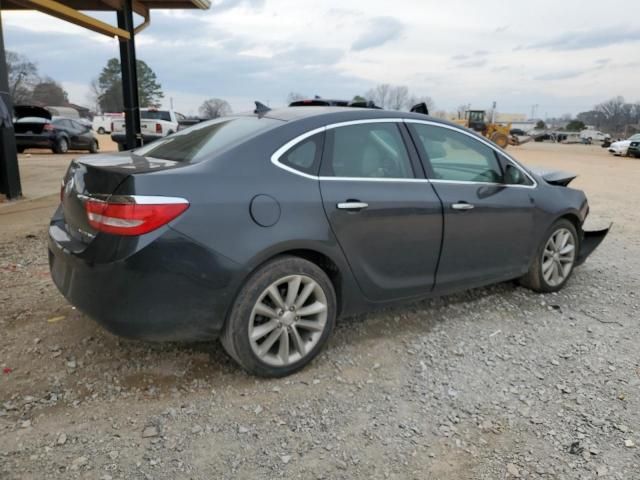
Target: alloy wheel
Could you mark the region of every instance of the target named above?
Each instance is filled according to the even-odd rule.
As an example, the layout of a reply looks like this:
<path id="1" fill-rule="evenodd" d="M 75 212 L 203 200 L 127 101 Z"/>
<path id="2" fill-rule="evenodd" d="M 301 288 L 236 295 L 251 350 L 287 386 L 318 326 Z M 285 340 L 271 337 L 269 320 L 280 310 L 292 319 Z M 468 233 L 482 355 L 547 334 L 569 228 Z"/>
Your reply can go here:
<path id="1" fill-rule="evenodd" d="M 575 258 L 576 244 L 574 236 L 567 228 L 560 228 L 551 235 L 545 246 L 542 256 L 542 272 L 544 279 L 550 286 L 554 287 L 563 283 L 567 278 L 572 270 Z"/>
<path id="2" fill-rule="evenodd" d="M 252 352 L 263 362 L 272 366 L 287 366 L 297 362 L 310 353 L 319 342 L 327 325 L 328 305 L 327 297 L 321 286 L 313 279 L 304 275 L 289 275 L 274 282 L 262 292 L 252 310 L 248 330 Z"/>

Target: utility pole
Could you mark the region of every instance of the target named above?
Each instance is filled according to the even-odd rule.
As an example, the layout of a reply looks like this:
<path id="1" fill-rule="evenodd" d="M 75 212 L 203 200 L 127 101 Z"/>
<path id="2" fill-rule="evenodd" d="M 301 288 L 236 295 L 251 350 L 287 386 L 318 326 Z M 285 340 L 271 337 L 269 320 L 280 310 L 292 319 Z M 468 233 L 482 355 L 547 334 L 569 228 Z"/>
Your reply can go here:
<path id="1" fill-rule="evenodd" d="M 8 199 L 15 199 L 22 195 L 14 130 L 12 122 L 13 118 L 13 109 L 11 97 L 9 93 L 8 76 L 8 70 L 6 62 L 3 38 L 1 11 L 0 12 L 0 193 L 5 194 Z"/>
<path id="2" fill-rule="evenodd" d="M 532 120 L 535 119 L 535 116 L 537 112 L 537 108 L 540 106 L 537 104 L 535 104 L 531 106 L 531 118 Z"/>

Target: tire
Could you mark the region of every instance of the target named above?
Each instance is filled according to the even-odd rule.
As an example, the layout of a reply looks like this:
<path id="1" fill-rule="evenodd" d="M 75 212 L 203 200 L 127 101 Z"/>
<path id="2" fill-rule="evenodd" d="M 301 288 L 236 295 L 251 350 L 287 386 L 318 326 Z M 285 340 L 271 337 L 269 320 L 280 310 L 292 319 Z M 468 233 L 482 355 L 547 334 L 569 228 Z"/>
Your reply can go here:
<path id="1" fill-rule="evenodd" d="M 89 152 L 93 154 L 98 153 L 99 149 L 98 143 L 97 140 L 92 140 L 89 150 Z"/>
<path id="2" fill-rule="evenodd" d="M 503 149 L 507 147 L 509 142 L 508 138 L 505 134 L 498 132 L 494 132 L 491 136 L 491 141 L 492 141 Z"/>
<path id="3" fill-rule="evenodd" d="M 119 143 L 118 144 L 118 151 L 120 152 L 125 151 L 125 148 L 123 144 Z"/>
<path id="4" fill-rule="evenodd" d="M 580 245 L 575 226 L 568 219 L 559 219 L 548 230 L 541 244 L 537 249 L 527 274 L 520 279 L 520 284 L 537 292 L 545 293 L 554 292 L 562 289 L 573 273 Z M 554 249 L 550 243 L 552 238 L 563 240 L 558 235 L 568 233 L 571 237 L 567 239 L 565 246 L 559 246 L 558 255 L 552 256 Z M 569 245 L 573 247 L 570 255 L 567 249 Z M 551 261 L 550 268 L 544 265 Z"/>
<path id="5" fill-rule="evenodd" d="M 24 147 L 17 147 L 17 153 L 22 153 L 26 150 L 25 149 Z"/>
<path id="6" fill-rule="evenodd" d="M 98 134 L 104 135 L 106 132 L 106 131 L 103 127 L 99 127 L 97 131 Z"/>
<path id="7" fill-rule="evenodd" d="M 229 355 L 243 368 L 251 374 L 266 377 L 283 377 L 300 370 L 318 355 L 332 333 L 336 319 L 337 305 L 334 287 L 325 272 L 313 263 L 297 257 L 283 256 L 270 261 L 254 272 L 242 288 L 227 320 L 221 338 L 221 343 Z M 296 288 L 297 295 L 288 296 L 289 288 Z M 255 311 L 260 304 L 266 315 Z M 279 303 L 272 294 L 275 289 L 279 297 Z M 278 308 L 278 303 L 285 308 Z M 302 315 L 303 309 L 308 313 Z M 309 293 L 305 300 L 305 293 Z"/>
<path id="8" fill-rule="evenodd" d="M 68 152 L 69 146 L 67 139 L 63 137 L 62 137 L 57 140 L 55 145 L 52 149 L 54 153 L 59 154 L 63 154 Z"/>

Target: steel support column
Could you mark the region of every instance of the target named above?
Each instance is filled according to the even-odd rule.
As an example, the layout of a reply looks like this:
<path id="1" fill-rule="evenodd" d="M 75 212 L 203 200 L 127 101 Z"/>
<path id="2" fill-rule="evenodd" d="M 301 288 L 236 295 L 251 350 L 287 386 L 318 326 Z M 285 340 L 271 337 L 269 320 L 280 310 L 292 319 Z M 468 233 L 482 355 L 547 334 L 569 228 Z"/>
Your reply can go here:
<path id="1" fill-rule="evenodd" d="M 124 109 L 126 130 L 126 140 L 125 149 L 132 149 L 142 144 L 137 75 L 135 47 L 134 32 L 132 0 L 123 0 L 122 9 L 117 11 L 117 17 L 118 27 L 130 33 L 130 39 L 126 40 L 120 38 L 120 52 Z"/>
<path id="2" fill-rule="evenodd" d="M 8 80 L 8 70 L 5 56 L 2 25 L 1 10 L 0 13 L 0 192 L 6 195 L 10 199 L 18 198 L 22 195 L 16 147 L 14 129 L 12 124 L 13 112 L 12 99 L 10 98 Z"/>

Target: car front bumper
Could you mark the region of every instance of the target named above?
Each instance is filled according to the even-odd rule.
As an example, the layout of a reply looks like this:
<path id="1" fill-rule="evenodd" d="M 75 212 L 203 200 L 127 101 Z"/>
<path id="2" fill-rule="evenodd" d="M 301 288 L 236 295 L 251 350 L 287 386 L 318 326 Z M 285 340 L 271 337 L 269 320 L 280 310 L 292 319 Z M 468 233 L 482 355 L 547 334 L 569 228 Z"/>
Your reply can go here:
<path id="1" fill-rule="evenodd" d="M 613 154 L 616 155 L 626 155 L 628 150 L 628 147 L 609 147 L 608 151 Z"/>
<path id="2" fill-rule="evenodd" d="M 146 246 L 123 259 L 107 263 L 98 263 L 91 260 L 93 242 L 82 252 L 74 253 L 65 242 L 70 239 L 61 222 L 54 217 L 49 228 L 49 260 L 51 275 L 56 286 L 68 301 L 114 334 L 125 337 L 156 341 L 192 341 L 213 339 L 219 336 L 228 310 L 234 299 L 240 273 L 238 265 L 225 257 L 214 253 L 170 228 Z"/>

